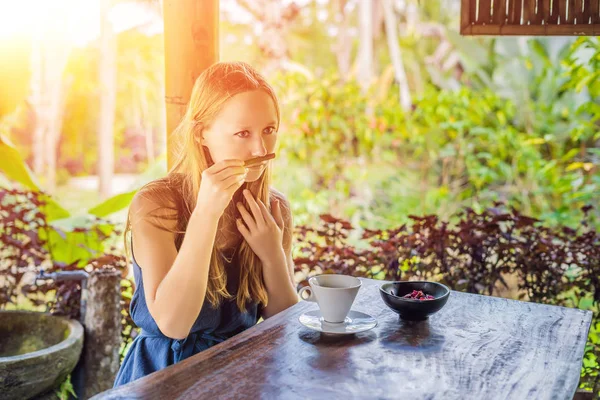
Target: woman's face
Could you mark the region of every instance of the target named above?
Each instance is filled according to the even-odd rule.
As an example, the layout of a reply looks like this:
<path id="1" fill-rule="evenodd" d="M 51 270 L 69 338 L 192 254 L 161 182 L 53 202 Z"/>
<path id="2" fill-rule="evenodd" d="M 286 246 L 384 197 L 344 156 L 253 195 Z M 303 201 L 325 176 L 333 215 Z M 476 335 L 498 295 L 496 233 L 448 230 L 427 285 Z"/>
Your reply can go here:
<path id="1" fill-rule="evenodd" d="M 202 144 L 208 148 L 211 158 L 215 163 L 229 159 L 235 159 L 246 160 L 274 152 L 277 139 L 277 114 L 272 98 L 261 89 L 237 94 L 226 102 L 210 126 L 206 127 L 203 131 L 203 137 Z M 249 168 L 245 182 L 252 182 L 258 180 L 266 168 L 266 162 Z"/>

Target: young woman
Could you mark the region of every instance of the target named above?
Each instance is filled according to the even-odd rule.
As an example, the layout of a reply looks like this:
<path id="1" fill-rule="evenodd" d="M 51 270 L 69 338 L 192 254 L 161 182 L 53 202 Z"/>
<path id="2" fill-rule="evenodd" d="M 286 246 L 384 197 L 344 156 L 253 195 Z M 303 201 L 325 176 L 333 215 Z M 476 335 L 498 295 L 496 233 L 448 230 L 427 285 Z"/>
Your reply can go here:
<path id="1" fill-rule="evenodd" d="M 246 167 L 244 161 L 274 153 L 277 140 L 280 114 L 278 101 L 272 88 L 259 73 L 245 63 L 216 63 L 200 75 L 195 83 L 186 114 L 174 134 L 181 145 L 178 159 L 166 177 L 149 183 L 135 197 L 130 207 L 126 233 L 131 232 L 131 251 L 136 286 L 130 310 L 134 323 L 143 330 L 132 343 L 117 375 L 115 387 L 129 382 L 166 367 L 221 342 L 254 325 L 261 316 L 265 319 L 295 304 L 298 300 L 293 281 L 292 240 L 292 217 L 289 204 L 285 196 L 270 187 L 270 161 Z"/>

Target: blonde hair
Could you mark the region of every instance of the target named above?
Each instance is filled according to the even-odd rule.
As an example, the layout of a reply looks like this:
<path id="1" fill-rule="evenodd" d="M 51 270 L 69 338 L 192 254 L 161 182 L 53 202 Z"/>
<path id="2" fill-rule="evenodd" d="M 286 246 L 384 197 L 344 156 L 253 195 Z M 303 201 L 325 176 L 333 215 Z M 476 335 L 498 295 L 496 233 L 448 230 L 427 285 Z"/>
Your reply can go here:
<path id="1" fill-rule="evenodd" d="M 212 65 L 199 76 L 194 85 L 186 112 L 182 120 L 173 133 L 179 146 L 175 162 L 166 177 L 150 182 L 140 190 L 140 195 L 146 196 L 158 204 L 160 213 L 152 216 L 165 220 L 172 220 L 176 222 L 176 228 L 172 230 L 156 224 L 154 225 L 174 233 L 176 249 L 180 248 L 190 216 L 195 207 L 202 178 L 202 172 L 211 165 L 210 155 L 198 142 L 198 137 L 204 128 L 210 125 L 226 101 L 240 93 L 256 90 L 263 90 L 273 99 L 277 115 L 277 130 L 279 126 L 280 115 L 279 104 L 274 90 L 258 72 L 248 64 L 241 62 L 223 62 Z M 240 270 L 239 287 L 236 299 L 240 310 L 245 311 L 247 302 L 256 302 L 266 306 L 268 298 L 262 275 L 262 263 L 249 246 L 243 239 L 237 250 Z M 220 248 L 226 236 L 219 228 L 212 251 L 206 297 L 213 307 L 217 307 L 223 299 L 228 299 L 233 297 L 226 289 L 227 278 L 223 260 L 224 256 Z M 270 192 L 271 176 L 270 164 L 257 181 L 244 184 L 241 190 L 248 189 L 269 208 L 271 196 L 281 197 L 275 192 Z M 235 221 L 239 214 L 232 201 L 221 217 L 220 223 Z M 130 213 L 127 219 L 125 231 L 125 240 L 127 252 L 127 232 L 131 232 Z M 239 200 L 249 209 L 242 195 Z M 285 202 L 280 200 L 281 207 L 286 207 Z"/>

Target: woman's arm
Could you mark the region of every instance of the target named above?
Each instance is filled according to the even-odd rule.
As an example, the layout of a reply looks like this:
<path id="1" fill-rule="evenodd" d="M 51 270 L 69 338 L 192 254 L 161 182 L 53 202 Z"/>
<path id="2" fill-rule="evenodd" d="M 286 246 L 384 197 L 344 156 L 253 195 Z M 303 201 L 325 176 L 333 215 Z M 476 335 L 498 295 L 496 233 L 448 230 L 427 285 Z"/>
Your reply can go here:
<path id="1" fill-rule="evenodd" d="M 133 253 L 137 263 L 141 267 L 144 285 L 144 293 L 149 311 L 163 334 L 174 339 L 181 339 L 186 337 L 199 314 L 204 301 L 207 288 L 209 265 L 218 225 L 218 217 L 207 213 L 193 212 L 186 230 L 186 234 L 178 253 L 175 246 L 173 233 L 157 227 L 153 224 L 162 224 L 167 230 L 174 230 L 174 221 L 152 218 L 147 215 L 158 208 L 157 204 L 147 198 L 137 195 L 131 205 Z"/>
<path id="2" fill-rule="evenodd" d="M 132 237 L 135 256 L 142 270 L 145 297 L 150 312 L 162 333 L 172 338 L 181 339 L 187 337 L 202 308 L 206 294 L 211 257 L 214 246 L 219 219 L 237 189 L 243 184 L 246 172 L 242 160 L 224 160 L 203 171 L 197 202 L 188 222 L 184 239 L 178 252 L 175 247 L 173 233 L 175 222 L 171 220 L 171 226 L 165 226 L 166 231 L 153 225 L 168 222 L 168 219 L 157 219 L 149 215 L 158 208 L 153 201 L 142 195 L 137 195 L 132 204 Z"/>

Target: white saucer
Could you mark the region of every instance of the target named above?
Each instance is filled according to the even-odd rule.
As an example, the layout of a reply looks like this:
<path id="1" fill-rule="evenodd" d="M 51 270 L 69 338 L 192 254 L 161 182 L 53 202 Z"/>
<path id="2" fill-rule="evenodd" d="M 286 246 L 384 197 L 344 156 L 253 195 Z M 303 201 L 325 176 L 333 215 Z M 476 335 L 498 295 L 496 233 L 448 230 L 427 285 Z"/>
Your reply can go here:
<path id="1" fill-rule="evenodd" d="M 370 315 L 360 312 L 351 310 L 343 323 L 331 323 L 324 321 L 319 310 L 314 310 L 302 314 L 299 318 L 300 323 L 309 328 L 320 332 L 332 334 L 352 334 L 369 330 L 377 326 L 377 320 Z"/>

